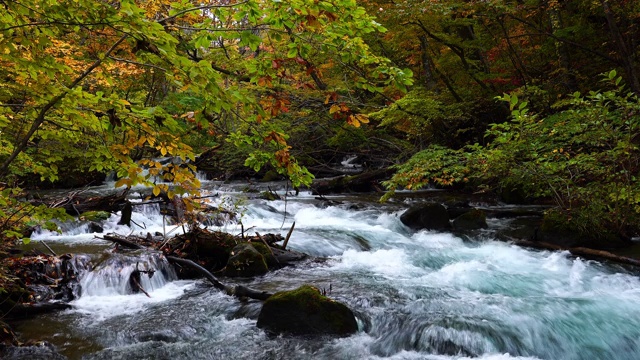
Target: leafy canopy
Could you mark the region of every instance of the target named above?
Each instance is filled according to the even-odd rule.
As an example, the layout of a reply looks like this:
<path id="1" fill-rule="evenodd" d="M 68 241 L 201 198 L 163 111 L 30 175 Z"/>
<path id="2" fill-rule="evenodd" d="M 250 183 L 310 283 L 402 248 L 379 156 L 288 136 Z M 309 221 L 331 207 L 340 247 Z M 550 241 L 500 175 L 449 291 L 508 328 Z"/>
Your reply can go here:
<path id="1" fill-rule="evenodd" d="M 293 93 L 305 88 L 324 105 L 323 111 L 354 126 L 368 122 L 366 115 L 341 104 L 355 91 L 383 92 L 390 87 L 403 89 L 412 84 L 411 71 L 392 66 L 388 59 L 373 54 L 361 36 L 386 31 L 353 0 L 316 1 L 312 0 L 279 1 L 275 0 L 142 1 L 8 0 L 0 3 L 0 171 L 0 180 L 9 188 L 25 177 L 37 176 L 44 180 L 57 181 L 60 167 L 73 160 L 82 171 L 116 172 L 119 178 L 117 186 L 152 185 L 154 194 L 196 193 L 199 187 L 193 163 L 199 150 L 193 147 L 228 141 L 250 150 L 246 164 L 256 169 L 270 163 L 296 185 L 310 182 L 311 176 L 293 157 L 286 136 L 276 121 L 290 110 Z M 188 142 L 194 134 L 210 140 Z M 156 157 L 172 157 L 178 161 L 160 162 Z"/>

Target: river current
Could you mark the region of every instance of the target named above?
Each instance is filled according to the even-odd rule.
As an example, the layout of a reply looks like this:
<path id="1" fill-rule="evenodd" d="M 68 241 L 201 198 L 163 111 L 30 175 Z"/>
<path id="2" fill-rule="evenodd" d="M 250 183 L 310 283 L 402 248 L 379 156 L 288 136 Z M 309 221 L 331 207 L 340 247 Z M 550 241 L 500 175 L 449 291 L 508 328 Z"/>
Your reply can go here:
<path id="1" fill-rule="evenodd" d="M 276 201 L 249 199 L 240 190 L 209 183 L 209 191 L 220 195 L 209 200 L 217 205 L 240 206 L 244 228 L 253 232 L 286 234 L 293 221 L 297 224 L 287 247 L 318 257 L 294 267 L 284 268 L 252 280 L 220 279 L 224 282 L 273 292 L 310 284 L 329 292 L 329 296 L 348 305 L 356 314 L 360 330 L 354 335 L 342 338 L 271 337 L 255 325 L 261 305 L 260 301 L 243 301 L 220 293 L 202 280 L 177 280 L 170 268 L 158 272 L 150 279 L 141 277 L 150 297 L 143 294 L 126 295 L 122 283 L 136 265 L 160 270 L 167 266 L 161 259 L 126 254 L 103 262 L 96 270 L 82 274 L 82 295 L 72 303 L 73 309 L 18 323 L 16 330 L 24 335 L 49 341 L 64 355 L 72 359 L 502 359 L 640 359 L 640 282 L 635 271 L 574 257 L 566 252 L 533 251 L 494 239 L 492 230 L 509 224 L 493 219 L 489 230 L 469 239 L 432 231 L 411 231 L 400 222 L 399 216 L 408 205 L 399 201 L 381 205 L 352 198 L 331 197 L 344 203 L 330 206 L 306 193 Z M 110 244 L 88 233 L 86 226 L 67 226 L 61 234 L 42 232 L 33 237 L 34 247 L 42 240 L 59 251 L 89 253 L 96 259 L 104 257 Z M 166 223 L 156 205 L 135 206 L 133 229 L 117 225 L 118 213 L 103 224 L 106 232 L 146 234 L 158 231 L 173 235 L 183 228 Z M 240 233 L 240 225 L 229 224 L 211 229 Z"/>

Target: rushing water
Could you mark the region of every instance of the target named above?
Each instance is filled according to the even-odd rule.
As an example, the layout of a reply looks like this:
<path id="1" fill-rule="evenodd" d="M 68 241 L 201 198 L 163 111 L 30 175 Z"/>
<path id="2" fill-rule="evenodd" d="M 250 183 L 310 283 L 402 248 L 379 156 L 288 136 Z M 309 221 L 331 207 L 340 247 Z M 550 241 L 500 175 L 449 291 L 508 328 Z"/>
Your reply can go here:
<path id="1" fill-rule="evenodd" d="M 351 337 L 339 338 L 270 337 L 255 326 L 261 303 L 257 301 L 242 301 L 222 294 L 200 280 L 177 280 L 161 259 L 147 254 L 140 257 L 124 255 L 102 262 L 94 271 L 83 274 L 81 297 L 73 302 L 73 310 L 23 322 L 16 329 L 24 334 L 46 340 L 56 345 L 61 353 L 71 358 L 104 359 L 465 359 L 640 359 L 640 282 L 635 274 L 620 268 L 572 257 L 566 252 L 532 251 L 492 239 L 490 230 L 470 242 L 450 234 L 409 230 L 399 221 L 400 207 L 374 205 L 353 206 L 349 204 L 325 207 L 308 194 L 283 201 L 244 200 L 243 226 L 262 233 L 286 233 L 293 220 L 297 223 L 288 247 L 322 258 L 291 268 L 285 268 L 251 280 L 220 279 L 230 284 L 241 283 L 256 289 L 272 291 L 291 289 L 306 283 L 331 291 L 330 296 L 347 304 L 357 315 L 360 331 Z M 34 240 L 46 240 L 51 246 L 94 248 L 96 259 L 104 255 L 104 243 L 78 226 L 68 228 L 63 234 L 41 233 Z M 157 207 L 136 207 L 133 220 L 145 228 L 136 228 L 135 233 L 180 232 L 181 228 L 164 223 Z M 123 281 L 137 264 L 141 268 L 165 269 L 149 279 L 142 275 L 143 286 L 150 294 L 125 295 Z M 223 196 L 210 199 L 216 204 L 233 204 L 243 194 L 216 188 Z M 118 225 L 115 214 L 105 225 L 105 230 L 128 234 L 133 230 Z M 234 233 L 241 232 L 239 226 L 227 225 L 219 229 Z M 503 222 L 493 221 L 492 226 L 504 226 Z"/>

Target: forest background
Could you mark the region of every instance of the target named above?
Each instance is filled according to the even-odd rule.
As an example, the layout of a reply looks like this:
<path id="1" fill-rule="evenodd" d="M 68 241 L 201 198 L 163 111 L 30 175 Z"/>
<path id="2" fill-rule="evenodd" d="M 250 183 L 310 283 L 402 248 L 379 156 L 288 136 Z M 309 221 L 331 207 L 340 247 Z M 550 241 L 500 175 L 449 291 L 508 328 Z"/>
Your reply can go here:
<path id="1" fill-rule="evenodd" d="M 117 186 L 151 185 L 154 195 L 198 194 L 197 169 L 223 179 L 253 177 L 288 178 L 294 186 L 309 185 L 314 175 L 322 177 L 329 165 L 353 154 L 370 169 L 394 166 L 395 175 L 386 181 L 389 199 L 395 190 L 432 186 L 494 193 L 506 202 L 553 204 L 545 220 L 596 240 L 630 239 L 640 234 L 639 141 L 639 61 L 640 3 L 626 0 L 560 1 L 481 1 L 225 0 L 196 1 L 0 0 L 0 233 L 3 249 L 21 239 L 35 226 L 56 227 L 51 218 L 66 216 L 61 210 L 35 204 L 24 189 L 67 188 L 99 183 L 112 171 L 118 176 Z M 153 183 L 155 175 L 177 184 Z M 180 162 L 159 162 L 158 157 L 180 158 Z"/>

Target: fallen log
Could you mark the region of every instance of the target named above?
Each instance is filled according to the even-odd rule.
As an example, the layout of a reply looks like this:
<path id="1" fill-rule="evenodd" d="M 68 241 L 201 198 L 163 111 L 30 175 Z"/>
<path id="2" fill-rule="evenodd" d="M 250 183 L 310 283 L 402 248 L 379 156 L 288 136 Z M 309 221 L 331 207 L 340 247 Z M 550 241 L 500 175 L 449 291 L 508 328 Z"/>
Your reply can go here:
<path id="1" fill-rule="evenodd" d="M 79 196 L 79 192 L 69 193 L 66 197 L 47 204 L 52 208 L 62 207 L 69 215 L 76 216 L 88 211 L 102 211 L 113 212 L 118 211 L 123 207 L 126 202 L 126 198 L 128 190 L 122 191 L 124 192 L 105 196 L 85 197 Z"/>
<path id="2" fill-rule="evenodd" d="M 189 267 L 197 271 L 211 282 L 216 289 L 223 291 L 228 295 L 234 296 L 239 298 L 246 297 L 258 300 L 265 300 L 272 296 L 270 293 L 257 291 L 243 286 L 237 286 L 233 287 L 227 286 L 220 282 L 216 277 L 203 267 L 193 261 L 172 256 L 165 256 L 169 262 Z"/>
<path id="3" fill-rule="evenodd" d="M 111 241 L 127 248 L 134 249 L 144 249 L 145 247 L 128 240 L 125 238 L 121 236 L 113 234 L 107 234 L 97 238 L 101 239 Z"/>
<path id="4" fill-rule="evenodd" d="M 322 179 L 314 181 L 310 187 L 313 195 L 322 195 L 334 193 L 355 192 L 382 192 L 384 187 L 380 185 L 380 182 L 389 178 L 396 171 L 392 168 L 385 168 L 381 169 L 366 171 L 356 175 L 346 176 L 340 176 L 330 179 Z"/>
<path id="5" fill-rule="evenodd" d="M 582 247 L 565 247 L 545 242 L 541 242 L 525 240 L 517 240 L 513 242 L 515 245 L 537 249 L 557 251 L 569 251 L 574 256 L 581 256 L 589 259 L 600 260 L 607 260 L 623 264 L 638 266 L 640 266 L 640 260 L 622 256 L 616 255 L 608 251 L 598 250 Z"/>

